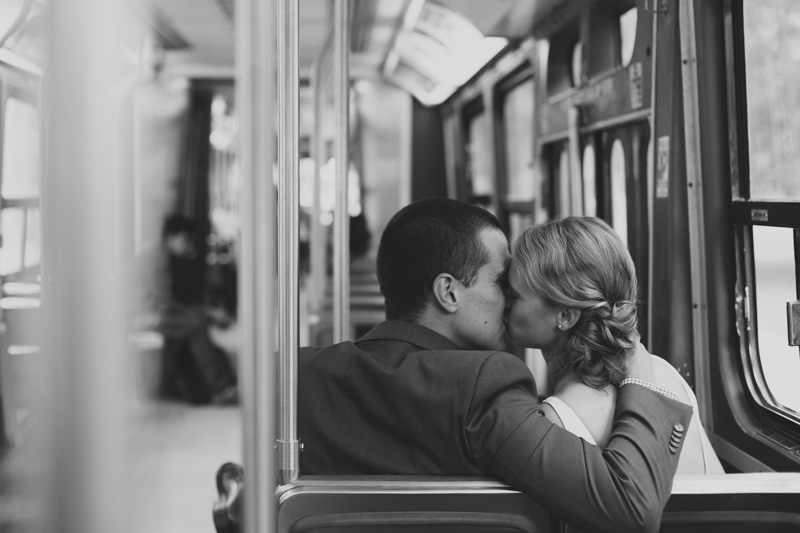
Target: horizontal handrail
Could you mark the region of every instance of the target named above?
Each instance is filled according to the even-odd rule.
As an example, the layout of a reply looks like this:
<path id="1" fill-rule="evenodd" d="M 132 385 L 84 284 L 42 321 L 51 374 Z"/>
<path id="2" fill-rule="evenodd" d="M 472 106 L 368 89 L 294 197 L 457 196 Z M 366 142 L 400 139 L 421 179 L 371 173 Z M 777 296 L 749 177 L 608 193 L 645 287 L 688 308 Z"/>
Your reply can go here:
<path id="1" fill-rule="evenodd" d="M 736 494 L 759 493 L 800 493 L 800 473 L 789 472 L 747 473 L 700 475 L 676 475 L 673 485 L 672 494 Z"/>

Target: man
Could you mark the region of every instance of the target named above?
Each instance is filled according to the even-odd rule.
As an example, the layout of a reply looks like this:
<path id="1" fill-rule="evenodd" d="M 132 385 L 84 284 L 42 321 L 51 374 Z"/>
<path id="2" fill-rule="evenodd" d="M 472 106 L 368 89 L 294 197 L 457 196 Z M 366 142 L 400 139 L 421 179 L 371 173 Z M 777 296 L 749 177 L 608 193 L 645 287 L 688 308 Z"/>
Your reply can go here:
<path id="1" fill-rule="evenodd" d="M 212 342 L 208 330 L 215 322 L 224 320 L 220 308 L 204 307 L 204 262 L 198 255 L 196 241 L 196 227 L 193 221 L 179 215 L 172 215 L 164 221 L 160 245 L 141 254 L 137 259 L 135 294 L 139 297 L 135 329 L 156 329 L 164 338 L 161 392 L 169 396 L 178 396 L 198 404 L 211 403 L 220 405 L 236 403 L 238 397 L 235 375 L 226 355 Z"/>
<path id="2" fill-rule="evenodd" d="M 537 407 L 536 387 L 530 372 L 518 358 L 503 352 L 505 293 L 510 255 L 506 238 L 495 216 L 480 208 L 449 199 L 426 199 L 405 207 L 392 218 L 383 234 L 378 252 L 377 271 L 388 319 L 356 341 L 322 348 L 304 348 L 299 353 L 298 434 L 304 445 L 300 466 L 301 473 L 343 475 L 368 474 L 489 475 L 499 477 L 543 504 L 568 521 L 586 530 L 657 530 L 670 491 L 684 429 L 689 423 L 691 408 L 650 389 L 654 374 L 648 357 L 634 356 L 628 376 L 642 381 L 620 387 L 614 431 L 607 449 L 601 451 L 549 422 Z"/>

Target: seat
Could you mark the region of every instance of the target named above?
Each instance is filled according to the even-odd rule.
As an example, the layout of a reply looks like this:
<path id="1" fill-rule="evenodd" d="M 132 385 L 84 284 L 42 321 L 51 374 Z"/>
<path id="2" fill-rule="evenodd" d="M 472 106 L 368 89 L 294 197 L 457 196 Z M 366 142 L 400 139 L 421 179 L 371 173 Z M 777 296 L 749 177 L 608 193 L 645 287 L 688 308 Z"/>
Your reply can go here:
<path id="1" fill-rule="evenodd" d="M 564 524 L 540 505 L 508 486 L 489 478 L 450 478 L 413 476 L 357 477 L 308 476 L 279 487 L 276 492 L 278 532 L 325 532 L 366 531 L 380 533 L 409 531 L 434 532 L 476 532 L 481 531 L 506 532 L 560 531 Z M 748 473 L 715 475 L 676 475 L 672 494 L 665 508 L 660 531 L 664 533 L 683 532 L 758 532 L 779 533 L 800 531 L 800 473 Z M 227 463 L 218 470 L 217 481 L 220 499 L 214 506 L 214 519 L 218 533 L 235 533 L 242 530 L 241 503 L 244 473 L 239 465 Z"/>
<path id="2" fill-rule="evenodd" d="M 474 532 L 521 533 L 553 530 L 557 521 L 547 510 L 523 494 L 500 482 L 487 478 L 400 476 L 306 476 L 276 489 L 278 532 L 317 532 L 334 533 L 358 531 L 380 533 L 411 531 L 418 532 Z M 242 524 L 241 507 L 243 472 L 240 466 L 228 462 L 217 471 L 217 484 L 220 497 L 213 510 L 215 526 L 218 533 L 235 533 L 241 531 Z"/>
<path id="3" fill-rule="evenodd" d="M 672 494 L 665 508 L 661 528 L 661 533 L 738 532 L 750 532 L 754 531 L 770 533 L 800 532 L 800 473 L 745 473 L 739 474 L 705 475 L 680 475 L 675 478 Z"/>
<path id="4" fill-rule="evenodd" d="M 548 511 L 525 495 L 497 481 L 486 478 L 453 478 L 406 476 L 385 477 L 304 477 L 278 488 L 277 495 L 278 532 L 317 532 L 336 533 L 350 531 L 360 531 L 377 533 L 410 531 L 419 532 L 525 532 L 550 531 L 555 520 Z"/>

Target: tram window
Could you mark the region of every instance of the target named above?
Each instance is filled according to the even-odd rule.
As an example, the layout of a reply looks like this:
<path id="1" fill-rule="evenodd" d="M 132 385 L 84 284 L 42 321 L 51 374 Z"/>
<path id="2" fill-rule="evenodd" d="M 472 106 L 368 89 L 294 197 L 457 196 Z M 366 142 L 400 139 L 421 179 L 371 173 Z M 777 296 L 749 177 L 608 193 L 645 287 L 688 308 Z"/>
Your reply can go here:
<path id="1" fill-rule="evenodd" d="M 597 216 L 597 203 L 596 180 L 596 160 L 594 146 L 589 144 L 584 148 L 582 166 L 583 190 L 584 216 Z"/>
<path id="2" fill-rule="evenodd" d="M 751 300 L 743 316 L 749 340 L 742 358 L 747 364 L 749 390 L 760 405 L 800 423 L 800 400 L 796 385 L 800 380 L 800 364 L 797 347 L 788 346 L 786 302 L 797 300 L 798 267 L 793 229 L 800 214 L 800 181 L 795 178 L 800 159 L 795 148 L 800 141 L 800 116 L 797 105 L 800 100 L 800 68 L 796 65 L 800 57 L 800 27 L 796 23 L 800 6 L 790 1 L 762 3 L 748 0 L 742 3 L 741 28 L 744 35 L 741 60 L 744 66 L 748 159 L 742 183 L 735 184 L 735 199 L 739 204 L 735 221 L 743 230 L 744 239 L 738 251 L 741 260 L 738 275 L 746 283 L 743 298 Z"/>
<path id="3" fill-rule="evenodd" d="M 612 226 L 620 236 L 626 245 L 628 241 L 628 234 L 626 177 L 625 151 L 620 139 L 615 139 L 612 145 L 610 158 L 611 198 L 612 198 L 611 209 Z"/>
<path id="4" fill-rule="evenodd" d="M 34 106 L 10 96 L 5 103 L 3 159 L 1 195 L 5 199 L 37 198 L 39 194 L 40 160 L 39 153 L 39 112 Z"/>
<path id="5" fill-rule="evenodd" d="M 578 41 L 574 46 L 572 50 L 571 66 L 572 80 L 572 86 L 576 87 L 581 84 L 582 70 L 582 65 L 583 49 L 582 42 Z"/>
<path id="6" fill-rule="evenodd" d="M 562 149 L 559 158 L 558 175 L 559 185 L 558 189 L 559 193 L 559 213 L 565 215 L 571 213 L 570 202 L 570 180 L 569 157 L 567 149 Z"/>
<path id="7" fill-rule="evenodd" d="M 800 381 L 800 360 L 798 356 L 798 348 L 787 345 L 787 326 L 785 302 L 796 300 L 796 290 L 793 229 L 789 228 L 753 226 L 753 239 L 756 294 L 755 303 L 757 318 L 758 360 L 753 367 L 762 371 L 763 379 L 755 379 L 761 397 L 766 399 L 773 407 L 792 410 L 800 419 L 800 397 L 797 393 L 797 385 Z"/>
<path id="8" fill-rule="evenodd" d="M 531 201 L 534 197 L 534 159 L 533 155 L 534 115 L 534 84 L 531 78 L 517 85 L 505 94 L 503 102 L 503 118 L 505 157 L 507 182 L 507 201 Z"/>
<path id="9" fill-rule="evenodd" d="M 632 59 L 634 48 L 638 18 L 638 11 L 635 6 L 620 15 L 619 20 L 620 41 L 621 63 L 623 67 L 628 65 Z"/>
<path id="10" fill-rule="evenodd" d="M 800 58 L 800 4 L 793 2 L 757 2 L 752 0 L 744 2 L 743 9 L 746 83 L 747 87 L 747 118 L 749 130 L 750 199 L 800 199 L 800 181 L 797 177 L 797 170 L 800 166 L 800 151 L 796 150 L 800 142 L 800 114 L 798 106 L 800 102 L 800 69 L 796 66 Z"/>
<path id="11" fill-rule="evenodd" d="M 0 224 L 3 229 L 3 245 L 0 257 L 0 275 L 4 276 L 18 272 L 38 264 L 40 259 L 40 236 L 39 213 L 37 208 L 4 208 L 0 217 Z"/>
<path id="12" fill-rule="evenodd" d="M 495 191 L 491 169 L 491 160 L 489 151 L 488 126 L 486 112 L 481 112 L 470 117 L 468 127 L 468 137 L 466 145 L 467 167 L 467 176 L 472 188 L 471 193 L 472 198 L 481 198 L 493 196 Z"/>
<path id="13" fill-rule="evenodd" d="M 548 96 L 554 96 L 580 85 L 582 75 L 582 43 L 580 35 L 580 25 L 579 20 L 575 19 L 553 35 L 546 46 L 547 54 L 546 68 L 547 72 L 546 79 Z"/>

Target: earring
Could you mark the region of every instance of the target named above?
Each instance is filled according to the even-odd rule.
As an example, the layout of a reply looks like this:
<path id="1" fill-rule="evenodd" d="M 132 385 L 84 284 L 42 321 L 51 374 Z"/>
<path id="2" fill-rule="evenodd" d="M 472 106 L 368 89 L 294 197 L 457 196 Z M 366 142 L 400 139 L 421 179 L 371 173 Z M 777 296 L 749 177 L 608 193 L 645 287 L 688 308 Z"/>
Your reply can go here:
<path id="1" fill-rule="evenodd" d="M 560 331 L 562 329 L 562 325 L 560 322 L 558 325 L 557 323 L 557 327 Z"/>

